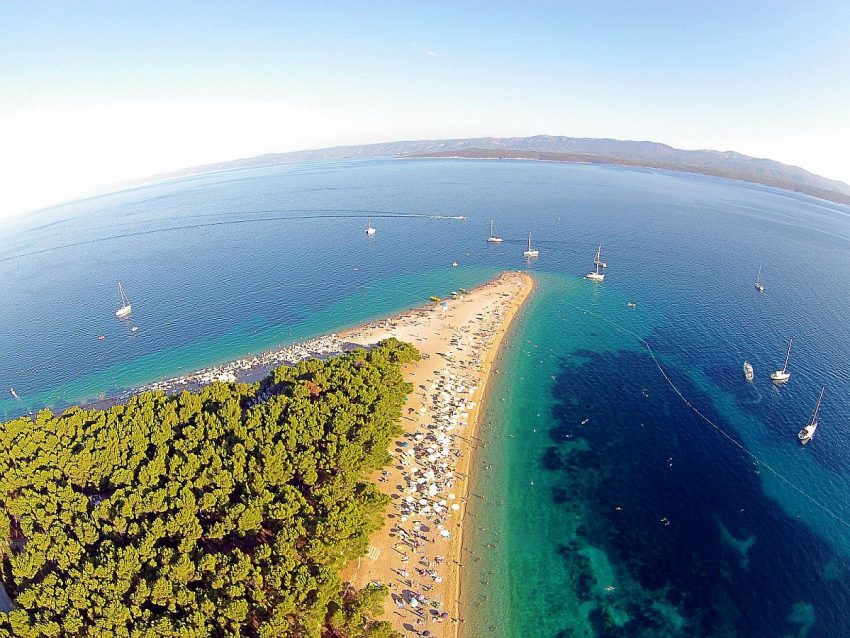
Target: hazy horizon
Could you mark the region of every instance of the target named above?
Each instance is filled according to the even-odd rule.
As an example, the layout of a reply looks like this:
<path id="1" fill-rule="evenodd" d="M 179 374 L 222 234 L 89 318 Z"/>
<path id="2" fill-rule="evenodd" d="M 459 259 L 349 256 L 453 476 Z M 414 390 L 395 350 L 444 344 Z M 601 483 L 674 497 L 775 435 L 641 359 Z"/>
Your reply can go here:
<path id="1" fill-rule="evenodd" d="M 0 43 L 0 76 L 5 90 L 0 105 L 0 171 L 7 185 L 0 201 L 0 218 L 103 192 L 111 185 L 194 166 L 272 153 L 403 140 L 550 135 L 654 141 L 682 149 L 727 150 L 797 166 L 827 178 L 850 182 L 850 171 L 842 153 L 850 141 L 850 79 L 842 67 L 850 49 L 845 33 L 850 20 L 850 6 L 837 2 L 806 6 L 791 3 L 717 4 L 615 3 L 600 7 L 545 2 L 523 7 L 511 4 L 419 5 L 385 2 L 358 7 L 328 1 L 307 7 L 258 3 L 113 5 L 109 4 L 0 4 L 0 21 L 7 29 Z"/>

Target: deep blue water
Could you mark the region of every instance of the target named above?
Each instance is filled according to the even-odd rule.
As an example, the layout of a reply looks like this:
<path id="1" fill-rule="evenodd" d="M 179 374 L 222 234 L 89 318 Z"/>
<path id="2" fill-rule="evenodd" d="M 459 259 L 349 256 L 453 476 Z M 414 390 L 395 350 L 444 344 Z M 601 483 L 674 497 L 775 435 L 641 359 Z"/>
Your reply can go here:
<path id="1" fill-rule="evenodd" d="M 521 256 L 526 233 L 532 231 L 542 256 L 532 266 L 539 288 L 514 329 L 486 405 L 485 446 L 477 457 L 475 516 L 464 613 L 471 636 L 850 636 L 850 453 L 850 208 L 772 189 L 705 177 L 635 169 L 531 162 L 370 160 L 309 163 L 189 178 L 66 205 L 16 221 L 0 238 L 0 417 L 75 401 L 345 326 L 420 303 L 430 295 L 480 283 L 499 269 L 528 267 Z M 823 384 L 826 388 L 818 435 L 805 449 L 795 441 Z M 114 319 L 119 279 L 131 295 L 138 334 Z M 582 280 L 599 241 L 610 268 L 600 286 Z M 776 389 L 766 376 L 781 365 L 788 337 L 794 337 L 790 383 Z M 695 414 L 670 387 L 638 337 L 645 339 L 682 395 L 743 449 Z M 506 241 L 498 246 L 483 242 L 491 216 Z M 756 382 L 748 386 L 740 373 L 744 358 L 755 364 Z M 759 295 L 752 284 L 761 264 L 767 290 Z M 372 240 L 362 234 L 368 215 L 379 231 Z M 434 215 L 468 215 L 467 221 L 428 218 Z M 14 385 L 22 401 L 6 392 Z"/>

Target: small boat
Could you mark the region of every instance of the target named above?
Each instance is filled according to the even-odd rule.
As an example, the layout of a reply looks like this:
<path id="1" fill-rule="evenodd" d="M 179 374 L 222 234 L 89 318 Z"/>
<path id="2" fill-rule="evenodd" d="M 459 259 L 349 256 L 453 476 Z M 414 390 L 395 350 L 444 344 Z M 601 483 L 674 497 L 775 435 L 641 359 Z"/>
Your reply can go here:
<path id="1" fill-rule="evenodd" d="M 637 304 L 633 302 L 628 302 L 627 306 L 629 307 L 627 308 L 636 308 L 636 306 Z"/>
<path id="2" fill-rule="evenodd" d="M 744 375 L 747 381 L 753 381 L 754 377 L 754 372 L 752 364 L 748 361 L 744 361 L 743 365 L 743 369 Z"/>
<path id="3" fill-rule="evenodd" d="M 14 399 L 15 398 L 16 400 L 20 400 L 20 398 L 15 389 L 13 388 L 15 387 L 10 387 L 10 392 Z"/>
<path id="4" fill-rule="evenodd" d="M 779 383 L 786 382 L 790 377 L 790 372 L 787 371 L 787 366 L 789 361 L 792 343 L 792 340 L 789 340 L 789 344 L 783 368 L 772 373 L 770 376 L 773 381 Z"/>
<path id="5" fill-rule="evenodd" d="M 367 222 L 367 226 L 365 230 L 366 237 L 367 236 L 374 236 L 376 232 L 376 229 L 372 226 L 371 221 L 371 217 L 369 217 Z"/>
<path id="6" fill-rule="evenodd" d="M 451 264 L 451 265 L 453 268 L 458 266 L 458 262 L 457 261 L 453 261 Z"/>
<path id="7" fill-rule="evenodd" d="M 131 328 L 131 332 L 134 333 L 138 332 L 139 329 L 137 325 L 133 324 Z"/>
<path id="8" fill-rule="evenodd" d="M 120 282 L 119 281 L 118 286 L 120 298 L 120 305 L 115 314 L 118 319 L 126 319 L 132 312 L 132 307 L 128 298 Z"/>
<path id="9" fill-rule="evenodd" d="M 487 238 L 487 242 L 494 243 L 500 243 L 504 240 L 502 238 L 494 234 L 494 223 L 491 218 L 490 226 L 490 230 L 489 234 Z"/>
<path id="10" fill-rule="evenodd" d="M 764 290 L 764 286 L 761 277 L 761 266 L 759 266 L 758 274 L 757 275 L 757 279 L 755 283 L 755 287 L 759 292 L 763 292 Z"/>
<path id="11" fill-rule="evenodd" d="M 535 258 L 539 256 L 539 251 L 535 248 L 532 247 L 532 235 L 530 232 L 528 235 L 527 247 L 523 254 L 524 257 L 529 258 Z"/>
<path id="12" fill-rule="evenodd" d="M 99 335 L 98 338 L 99 341 L 104 341 L 106 337 L 105 335 Z"/>
<path id="13" fill-rule="evenodd" d="M 585 278 L 591 281 L 598 282 L 602 282 L 604 279 L 604 273 L 600 272 L 600 269 L 607 267 L 606 263 L 601 261 L 601 243 L 597 249 L 594 261 L 595 270 L 585 275 Z"/>
<path id="14" fill-rule="evenodd" d="M 440 297 L 436 296 L 431 296 L 429 299 L 434 302 L 437 303 L 443 300 Z"/>
<path id="15" fill-rule="evenodd" d="M 798 437 L 802 444 L 805 445 L 812 440 L 818 425 L 818 413 L 824 391 L 823 387 L 818 399 L 811 419 L 809 424 L 799 431 Z"/>

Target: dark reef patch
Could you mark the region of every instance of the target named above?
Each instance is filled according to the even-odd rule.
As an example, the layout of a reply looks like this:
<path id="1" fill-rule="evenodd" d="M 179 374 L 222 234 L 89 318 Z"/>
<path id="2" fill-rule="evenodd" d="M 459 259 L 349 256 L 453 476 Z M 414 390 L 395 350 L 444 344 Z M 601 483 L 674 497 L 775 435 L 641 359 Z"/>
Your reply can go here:
<path id="1" fill-rule="evenodd" d="M 797 602 L 815 604 L 815 623 L 808 634 L 810 638 L 850 636 L 850 580 L 845 566 L 840 577 L 824 578 L 831 549 L 799 521 L 790 518 L 763 493 L 753 460 L 701 421 L 674 395 L 659 374 L 632 374 L 655 366 L 646 353 L 624 352 L 602 354 L 581 352 L 582 364 L 562 363 L 557 379 L 600 377 L 600 384 L 556 384 L 551 442 L 539 462 L 557 478 L 551 497 L 553 505 L 574 513 L 572 501 L 580 496 L 587 516 L 574 538 L 552 549 L 570 573 L 569 587 L 583 600 L 595 604 L 590 619 L 598 636 L 736 636 L 757 638 L 798 634 L 799 625 L 788 619 Z M 614 568 L 617 587 L 603 596 L 592 564 L 580 551 L 588 545 L 603 550 Z M 711 402 L 678 371 L 671 371 L 683 393 L 716 423 L 724 420 L 710 410 Z M 588 450 L 568 448 L 570 436 L 587 440 Z M 679 627 L 677 613 L 688 622 Z M 589 424 L 580 425 L 592 413 Z"/>

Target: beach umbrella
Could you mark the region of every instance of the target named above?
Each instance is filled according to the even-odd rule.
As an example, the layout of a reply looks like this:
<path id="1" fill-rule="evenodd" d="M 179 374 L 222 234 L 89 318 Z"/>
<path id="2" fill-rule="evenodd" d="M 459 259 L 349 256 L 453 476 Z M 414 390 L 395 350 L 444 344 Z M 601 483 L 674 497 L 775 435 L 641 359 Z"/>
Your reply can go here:
<path id="1" fill-rule="evenodd" d="M 449 538 L 450 537 L 450 533 L 448 530 L 445 529 L 441 530 L 440 529 L 439 535 L 445 538 Z"/>
<path id="2" fill-rule="evenodd" d="M 460 505 L 456 503 L 455 503 L 451 505 L 451 509 L 455 511 L 457 511 L 460 509 Z"/>

